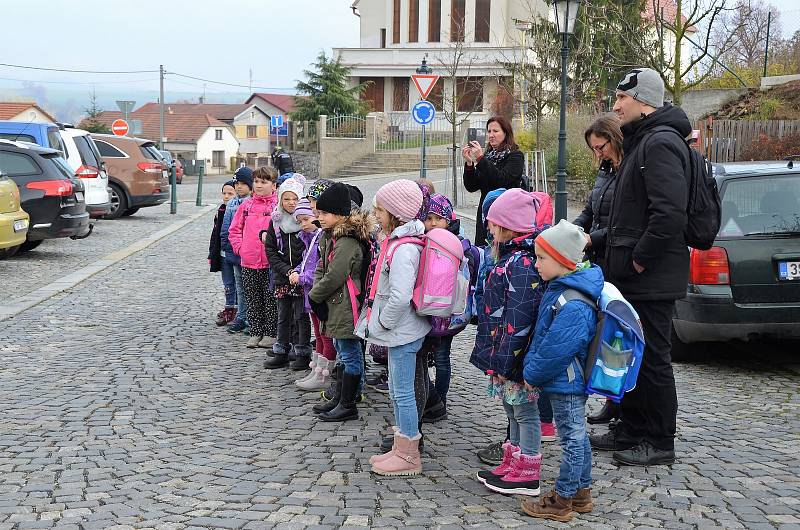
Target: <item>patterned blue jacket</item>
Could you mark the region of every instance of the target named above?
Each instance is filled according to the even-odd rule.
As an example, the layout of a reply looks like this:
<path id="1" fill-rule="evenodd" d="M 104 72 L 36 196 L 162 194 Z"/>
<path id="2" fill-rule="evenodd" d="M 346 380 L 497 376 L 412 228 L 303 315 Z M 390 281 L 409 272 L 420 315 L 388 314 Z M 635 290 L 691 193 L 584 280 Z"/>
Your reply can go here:
<path id="1" fill-rule="evenodd" d="M 478 309 L 478 327 L 475 343 L 470 362 L 484 372 L 491 370 L 496 374 L 516 382 L 522 382 L 523 361 L 536 320 L 538 304 L 541 295 L 540 278 L 535 268 L 534 240 L 538 232 L 506 242 L 501 248 L 501 255 L 487 276 L 484 288 L 483 307 Z"/>

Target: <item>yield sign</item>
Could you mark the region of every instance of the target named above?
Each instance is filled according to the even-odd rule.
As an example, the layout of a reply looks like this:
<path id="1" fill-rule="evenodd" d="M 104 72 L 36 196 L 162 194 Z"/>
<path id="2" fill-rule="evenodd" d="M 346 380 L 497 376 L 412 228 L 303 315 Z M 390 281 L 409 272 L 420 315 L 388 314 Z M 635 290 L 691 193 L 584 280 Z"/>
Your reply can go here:
<path id="1" fill-rule="evenodd" d="M 436 75 L 428 75 L 416 74 L 411 76 L 414 83 L 420 95 L 421 99 L 426 100 L 440 76 Z"/>

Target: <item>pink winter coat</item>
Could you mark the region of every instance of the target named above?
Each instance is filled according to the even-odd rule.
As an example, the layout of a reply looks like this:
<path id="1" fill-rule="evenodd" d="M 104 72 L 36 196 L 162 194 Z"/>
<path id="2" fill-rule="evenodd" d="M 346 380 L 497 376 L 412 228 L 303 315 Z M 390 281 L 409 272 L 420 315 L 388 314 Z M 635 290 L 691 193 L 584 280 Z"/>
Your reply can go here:
<path id="1" fill-rule="evenodd" d="M 229 228 L 228 238 L 235 254 L 239 255 L 241 259 L 241 266 L 252 269 L 264 269 L 269 267 L 269 262 L 266 255 L 264 246 L 259 237 L 260 232 L 269 228 L 272 213 L 277 203 L 277 192 L 269 196 L 254 195 L 243 203 L 238 208 Z"/>

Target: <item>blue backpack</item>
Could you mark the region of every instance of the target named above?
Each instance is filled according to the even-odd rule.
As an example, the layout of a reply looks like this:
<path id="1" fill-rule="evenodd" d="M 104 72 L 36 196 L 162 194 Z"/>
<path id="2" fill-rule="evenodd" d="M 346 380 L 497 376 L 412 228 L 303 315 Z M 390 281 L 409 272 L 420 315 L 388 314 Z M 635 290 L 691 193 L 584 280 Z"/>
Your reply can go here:
<path id="1" fill-rule="evenodd" d="M 605 282 L 599 301 L 592 300 L 584 294 L 574 289 L 568 289 L 559 297 L 554 309 L 556 313 L 570 300 L 579 300 L 589 305 L 597 311 L 597 325 L 594 337 L 589 346 L 589 350 L 583 373 L 587 394 L 598 394 L 609 398 L 618 403 L 627 392 L 635 388 L 645 346 L 644 336 L 639 317 L 635 310 L 614 285 Z M 622 347 L 614 347 L 615 339 L 619 339 Z"/>

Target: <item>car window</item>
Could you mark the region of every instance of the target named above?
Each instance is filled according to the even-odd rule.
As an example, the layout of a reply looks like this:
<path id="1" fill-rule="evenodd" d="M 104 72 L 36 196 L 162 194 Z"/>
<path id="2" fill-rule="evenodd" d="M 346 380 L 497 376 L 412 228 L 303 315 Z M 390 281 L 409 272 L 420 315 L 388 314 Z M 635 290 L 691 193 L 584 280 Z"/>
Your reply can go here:
<path id="1" fill-rule="evenodd" d="M 75 175 L 73 169 L 69 165 L 65 158 L 57 154 L 44 154 L 46 155 L 41 155 L 44 159 L 52 163 L 59 175 L 65 178 L 72 179 Z"/>
<path id="2" fill-rule="evenodd" d="M 721 194 L 722 204 L 722 221 L 719 236 L 724 237 L 740 237 L 761 234 L 777 234 L 800 231 L 800 175 L 776 175 L 759 177 L 730 179 L 724 183 Z"/>
<path id="3" fill-rule="evenodd" d="M 151 144 L 140 145 L 140 149 L 145 158 L 158 161 L 160 162 L 163 161 L 163 156 L 159 152 L 156 147 Z"/>
<path id="4" fill-rule="evenodd" d="M 0 151 L 0 173 L 13 176 L 39 174 L 41 170 L 31 157 L 25 154 L 6 151 Z"/>
<path id="5" fill-rule="evenodd" d="M 4 133 L 0 132 L 0 139 L 4 139 L 14 141 L 21 141 L 28 142 L 36 144 L 35 138 L 32 135 L 13 133 Z"/>
<path id="6" fill-rule="evenodd" d="M 95 140 L 95 143 L 99 152 L 101 156 L 105 157 L 116 158 L 126 158 L 126 154 L 114 146 L 104 141 L 100 140 Z"/>
<path id="7" fill-rule="evenodd" d="M 75 136 L 73 139 L 79 152 L 83 164 L 89 165 L 99 169 L 100 163 L 91 147 L 89 143 L 90 141 L 88 136 Z"/>
<path id="8" fill-rule="evenodd" d="M 172 162 L 173 158 L 170 152 L 168 151 L 163 150 L 159 150 L 159 152 L 166 161 L 170 163 Z"/>
<path id="9" fill-rule="evenodd" d="M 59 150 L 63 153 L 66 153 L 66 149 L 62 139 L 59 133 L 57 128 L 48 128 L 47 134 L 48 145 L 44 147 L 48 147 Z"/>
<path id="10" fill-rule="evenodd" d="M 94 140 L 91 136 L 87 135 L 83 137 L 86 141 L 95 158 L 98 162 L 98 164 L 102 164 L 101 155 Z"/>

